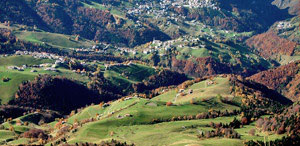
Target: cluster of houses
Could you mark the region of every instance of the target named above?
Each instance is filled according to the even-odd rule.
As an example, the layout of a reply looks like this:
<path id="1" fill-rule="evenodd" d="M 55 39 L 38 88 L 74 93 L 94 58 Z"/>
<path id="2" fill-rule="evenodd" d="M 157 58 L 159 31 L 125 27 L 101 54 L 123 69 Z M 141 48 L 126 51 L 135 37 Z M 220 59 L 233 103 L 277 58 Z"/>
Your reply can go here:
<path id="1" fill-rule="evenodd" d="M 35 58 L 42 59 L 47 59 L 60 60 L 62 63 L 65 59 L 64 57 L 49 53 L 43 52 L 38 52 L 22 51 L 17 51 L 16 50 L 15 55 L 29 55 Z"/>
<path id="2" fill-rule="evenodd" d="M 224 36 L 232 32 L 231 31 L 225 30 L 216 31 L 208 26 L 204 25 L 200 25 L 203 26 L 201 27 L 209 30 L 210 31 L 206 32 L 202 30 L 201 29 L 201 33 L 197 36 L 186 35 L 174 40 L 163 41 L 157 40 L 154 39 L 148 47 L 144 48 L 143 47 L 142 53 L 145 54 L 149 54 L 155 52 L 159 52 L 160 54 L 158 55 L 163 56 L 165 55 L 162 50 L 166 51 L 175 47 L 176 48 L 183 48 L 188 47 L 192 49 L 197 49 L 206 48 L 209 46 L 199 39 L 202 38 L 212 42 L 219 40 L 225 39 L 226 37 Z M 194 47 L 189 45 L 190 44 L 197 44 Z M 229 49 L 227 46 L 223 46 L 227 49 Z M 235 37 L 235 35 L 232 36 Z M 220 37 L 215 37 L 218 36 Z"/>
<path id="3" fill-rule="evenodd" d="M 278 30 L 282 29 L 286 29 L 291 27 L 291 26 L 290 22 L 288 22 L 282 21 L 277 24 L 277 28 Z"/>
<path id="4" fill-rule="evenodd" d="M 155 52 L 160 52 L 159 56 L 164 56 L 165 54 L 164 50 L 165 51 L 171 50 L 172 48 L 176 47 L 180 48 L 189 47 L 189 46 L 186 45 L 189 43 L 197 43 L 198 47 L 190 47 L 191 48 L 193 49 L 206 48 L 206 44 L 201 41 L 200 41 L 199 37 L 188 36 L 184 36 L 178 39 L 174 40 L 163 41 L 157 40 L 154 39 L 151 44 L 152 45 L 147 48 L 143 48 L 142 53 L 145 54 L 149 54 Z"/>
<path id="5" fill-rule="evenodd" d="M 131 61 L 127 63 L 118 63 L 108 64 L 104 64 L 105 68 L 105 70 L 110 69 L 112 67 L 116 67 L 117 66 L 118 67 L 129 66 L 133 64 L 136 64 Z"/>
<path id="6" fill-rule="evenodd" d="M 176 40 L 171 40 L 165 41 L 155 40 L 155 39 L 150 43 L 152 44 L 151 47 L 147 48 L 143 48 L 142 53 L 145 54 L 149 54 L 155 52 L 160 52 L 158 51 L 163 50 L 167 51 L 171 49 L 171 48 L 175 46 L 173 45 Z M 161 56 L 165 55 L 161 53 L 162 54 L 158 54 Z"/>
<path id="7" fill-rule="evenodd" d="M 151 1 L 137 3 L 135 7 L 126 9 L 128 15 L 139 15 L 139 16 L 143 14 L 151 15 L 155 16 L 155 18 L 165 17 L 172 20 L 178 21 L 179 18 L 181 18 L 185 19 L 185 16 L 183 16 L 175 14 L 172 14 L 167 10 L 171 7 L 178 7 L 197 8 L 211 8 L 216 10 L 220 10 L 220 9 L 213 0 L 162 0 L 158 3 L 155 3 Z"/>
<path id="8" fill-rule="evenodd" d="M 215 3 L 213 0 L 189 0 L 188 2 L 188 6 L 191 8 L 200 8 L 198 7 L 202 8 L 207 7 L 207 8 L 211 8 L 216 10 L 220 10 L 220 9 Z"/>
<path id="9" fill-rule="evenodd" d="M 23 67 L 13 66 L 8 66 L 7 69 L 13 70 L 24 71 L 25 68 L 26 70 L 27 66 L 25 65 L 21 66 Z"/>
<path id="10" fill-rule="evenodd" d="M 100 54 L 98 53 L 106 53 L 108 49 L 109 49 L 111 45 L 105 43 L 100 43 L 100 45 L 95 45 L 91 47 L 83 48 L 70 48 L 70 50 L 72 50 L 76 52 L 88 54 L 92 54 L 96 53 Z M 102 44 L 103 44 L 104 47 L 102 47 Z"/>
<path id="11" fill-rule="evenodd" d="M 149 15 L 153 16 L 157 19 L 163 17 L 168 19 L 168 21 L 167 23 L 169 24 L 171 23 L 169 20 L 173 20 L 178 21 L 179 15 L 170 13 L 169 8 L 171 6 L 175 6 L 180 5 L 178 2 L 178 0 L 162 0 L 158 3 L 154 3 L 151 1 L 143 2 L 135 5 L 137 6 L 130 8 L 125 9 L 127 10 L 127 15 L 132 16 L 138 16 Z M 142 25 L 138 20 L 136 23 L 136 27 L 138 27 Z M 182 17 L 186 17 L 184 16 L 179 16 Z"/>
<path id="12" fill-rule="evenodd" d="M 120 52 L 120 54 L 130 53 L 131 54 L 136 55 L 137 53 L 137 51 L 133 49 L 122 47 L 118 47 L 116 50 Z"/>
<path id="13" fill-rule="evenodd" d="M 117 51 L 121 53 L 120 54 L 130 53 L 134 55 L 137 53 L 136 50 L 134 50 L 129 48 L 123 47 L 117 47 L 113 45 L 102 42 L 100 43 L 98 44 L 100 45 L 95 45 L 91 47 L 85 48 L 69 48 L 72 50 L 76 52 L 88 54 L 102 54 L 109 53 L 109 49 L 116 49 L 113 51 Z"/>
<path id="14" fill-rule="evenodd" d="M 15 66 L 8 66 L 7 69 L 12 70 L 24 71 L 26 69 L 33 69 L 29 72 L 37 72 L 37 70 L 31 68 L 44 68 L 45 71 L 51 71 L 56 72 L 58 71 L 55 66 L 57 64 L 53 64 L 45 63 L 47 64 L 34 65 L 31 67 L 26 66 L 28 65 L 22 65 L 21 67 Z"/>
<path id="15" fill-rule="evenodd" d="M 23 55 L 28 55 L 38 59 L 48 59 L 55 60 L 55 63 L 46 63 L 37 65 L 33 65 L 30 67 L 29 67 L 26 65 L 22 65 L 21 67 L 15 66 L 8 66 L 7 68 L 11 70 L 14 70 L 23 71 L 28 68 L 44 68 L 45 71 L 52 71 L 56 72 L 59 71 L 55 68 L 58 66 L 65 63 L 66 62 L 66 58 L 64 57 L 49 53 L 43 52 L 39 52 L 21 51 L 16 51 L 14 55 L 22 56 Z M 36 72 L 38 71 L 33 69 L 31 72 Z"/>

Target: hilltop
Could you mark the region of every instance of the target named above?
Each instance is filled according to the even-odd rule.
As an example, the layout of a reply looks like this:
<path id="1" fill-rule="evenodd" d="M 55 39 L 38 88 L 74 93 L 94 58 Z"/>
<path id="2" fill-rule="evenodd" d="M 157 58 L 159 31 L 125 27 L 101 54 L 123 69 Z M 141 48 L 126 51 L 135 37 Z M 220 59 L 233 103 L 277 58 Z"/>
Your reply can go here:
<path id="1" fill-rule="evenodd" d="M 18 130 L 18 123 L 27 121 L 32 127 L 44 129 L 52 138 L 48 141 L 44 141 L 47 143 L 59 144 L 62 140 L 72 144 L 83 142 L 91 142 L 96 143 L 113 139 L 139 145 L 147 145 L 151 143 L 162 144 L 167 144 L 172 143 L 181 145 L 184 144 L 216 144 L 213 138 L 197 141 L 199 133 L 214 129 L 209 126 L 212 119 L 214 123 L 233 124 L 235 118 L 239 119 L 240 110 L 246 112 L 245 107 L 252 109 L 253 108 L 257 109 L 257 113 L 252 116 L 258 116 L 266 112 L 270 114 L 278 109 L 281 104 L 272 100 L 274 97 L 281 98 L 279 94 L 268 95 L 262 90 L 266 90 L 247 81 L 238 80 L 235 76 L 225 75 L 221 76 L 216 76 L 201 80 L 188 81 L 178 86 L 168 89 L 160 90 L 160 95 L 154 97 L 150 99 L 141 98 L 137 96 L 124 98 L 103 104 L 90 106 L 74 111 L 66 118 L 39 126 L 33 123 L 28 117 L 29 115 L 4 123 L 4 127 L 9 127 L 9 123 L 20 133 L 26 132 Z M 241 139 L 220 138 L 218 143 L 231 141 L 237 144 L 241 144 L 245 140 L 250 140 L 254 137 L 249 137 L 247 133 L 251 128 L 254 128 L 254 119 L 258 118 L 247 117 L 252 124 L 235 130 L 241 135 Z M 12 138 L 8 144 L 31 143 L 27 137 L 15 140 L 14 135 L 6 131 L 1 131 L 8 133 L 6 138 Z M 174 138 L 160 137 L 168 133 Z M 273 139 L 280 137 L 280 135 L 272 134 Z M 262 137 L 256 135 L 255 139 L 262 140 Z M 55 128 L 51 130 L 46 130 L 48 126 Z M 161 141 L 154 141 L 158 135 Z M 264 135 L 264 133 L 257 132 L 258 135 Z M 253 104 L 253 100 L 259 103 L 260 104 Z M 253 97 L 253 93 L 260 96 Z M 158 126 L 160 130 L 155 130 Z M 265 109 L 261 107 L 270 107 Z"/>

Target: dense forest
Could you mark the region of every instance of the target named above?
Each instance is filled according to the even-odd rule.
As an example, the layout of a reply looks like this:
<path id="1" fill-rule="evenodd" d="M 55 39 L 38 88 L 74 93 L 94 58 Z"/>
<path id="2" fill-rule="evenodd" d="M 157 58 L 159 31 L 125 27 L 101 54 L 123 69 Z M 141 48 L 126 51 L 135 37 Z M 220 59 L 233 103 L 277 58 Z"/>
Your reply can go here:
<path id="1" fill-rule="evenodd" d="M 272 69 L 258 73 L 250 77 L 250 79 L 254 81 L 265 85 L 271 89 L 276 90 L 280 93 L 284 95 L 294 101 L 298 101 L 299 95 L 300 79 L 299 81 L 300 62 L 296 61 L 286 65 L 278 67 L 279 68 Z"/>
<path id="2" fill-rule="evenodd" d="M 85 86 L 75 82 L 62 77 L 53 77 L 49 75 L 40 76 L 36 77 L 34 81 L 29 82 L 25 82 L 21 84 L 18 91 L 15 96 L 15 100 L 11 102 L 11 104 L 20 106 L 31 107 L 38 109 L 49 109 L 61 112 L 62 113 L 68 113 L 74 109 L 90 104 L 94 102 L 100 101 L 95 94 L 86 87 Z"/>

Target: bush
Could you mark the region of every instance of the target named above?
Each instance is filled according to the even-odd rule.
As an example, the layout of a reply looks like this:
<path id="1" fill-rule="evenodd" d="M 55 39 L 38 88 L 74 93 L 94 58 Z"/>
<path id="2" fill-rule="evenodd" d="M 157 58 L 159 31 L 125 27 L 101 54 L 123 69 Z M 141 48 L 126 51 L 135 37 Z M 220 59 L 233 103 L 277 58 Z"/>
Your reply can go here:
<path id="1" fill-rule="evenodd" d="M 254 128 L 249 131 L 249 135 L 254 136 L 256 132 L 256 130 Z"/>
<path id="2" fill-rule="evenodd" d="M 277 130 L 277 134 L 284 134 L 285 133 L 285 129 L 284 125 L 281 125 L 279 129 Z"/>
<path id="3" fill-rule="evenodd" d="M 28 138 L 32 138 L 47 139 L 48 137 L 48 136 L 43 130 L 37 129 L 30 129 L 30 130 L 24 133 L 23 132 L 23 137 Z"/>
<path id="4" fill-rule="evenodd" d="M 7 82 L 11 80 L 10 78 L 2 78 L 3 83 L 4 82 Z"/>
<path id="5" fill-rule="evenodd" d="M 167 101 L 166 106 L 172 106 L 174 104 L 172 102 L 168 102 Z"/>
<path id="6" fill-rule="evenodd" d="M 261 118 L 257 120 L 256 123 L 256 127 L 261 128 L 264 122 L 263 119 L 262 120 Z"/>
<path id="7" fill-rule="evenodd" d="M 247 125 L 248 124 L 248 120 L 247 117 L 242 117 L 241 120 L 241 124 L 243 125 Z"/>
<path id="8" fill-rule="evenodd" d="M 195 104 L 196 102 L 195 98 L 193 98 L 190 100 L 190 104 Z"/>

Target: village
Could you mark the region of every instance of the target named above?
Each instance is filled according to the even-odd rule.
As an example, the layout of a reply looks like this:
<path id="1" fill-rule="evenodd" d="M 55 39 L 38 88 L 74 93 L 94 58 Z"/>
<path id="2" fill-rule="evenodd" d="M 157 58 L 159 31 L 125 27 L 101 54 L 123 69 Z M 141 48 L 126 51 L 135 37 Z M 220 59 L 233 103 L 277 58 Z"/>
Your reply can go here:
<path id="1" fill-rule="evenodd" d="M 214 10 L 220 10 L 220 8 L 215 4 L 213 0 L 191 0 L 187 1 L 183 0 L 162 0 L 158 3 L 154 3 L 150 1 L 138 4 L 136 4 L 136 6 L 132 8 L 126 8 L 127 12 L 127 15 L 132 16 L 141 16 L 145 15 L 149 16 L 153 16 L 157 19 L 162 18 L 167 18 L 168 21 L 167 24 L 170 24 L 172 19 L 173 20 L 177 22 L 180 20 L 186 20 L 186 16 L 179 15 L 171 12 L 169 9 L 172 7 L 185 7 L 190 9 L 197 8 L 210 8 Z M 136 26 L 137 27 L 141 26 L 141 24 L 138 20 Z M 194 22 L 193 20 L 192 24 L 196 24 L 195 20 Z"/>
<path id="2" fill-rule="evenodd" d="M 281 21 L 277 24 L 277 28 L 278 30 L 290 28 L 291 26 L 290 22 Z"/>
<path id="3" fill-rule="evenodd" d="M 43 52 L 37 52 L 21 51 L 17 51 L 12 55 L 18 56 L 22 56 L 26 55 L 27 56 L 31 56 L 37 59 L 48 59 L 55 60 L 55 63 L 46 63 L 35 65 L 29 66 L 25 64 L 21 66 L 8 66 L 7 68 L 10 70 L 14 70 L 23 71 L 26 69 L 33 69 L 29 72 L 37 72 L 37 70 L 33 68 L 42 68 L 46 71 L 51 71 L 56 72 L 59 70 L 55 69 L 60 65 L 65 63 L 66 62 L 66 58 L 64 57 L 49 53 Z M 8 56 L 7 54 L 6 56 Z"/>
<path id="4" fill-rule="evenodd" d="M 127 9 L 128 10 L 127 13 L 130 14 L 136 14 L 140 15 L 145 12 L 147 12 L 147 14 L 159 15 L 163 14 L 167 14 L 166 12 L 170 6 L 182 7 L 193 8 L 211 8 L 216 10 L 220 10 L 220 9 L 215 3 L 213 0 L 187 0 L 189 1 L 181 0 L 162 0 L 158 3 L 149 2 L 145 2 L 138 4 L 137 3 L 135 8 Z"/>
<path id="5" fill-rule="evenodd" d="M 20 66 L 7 66 L 7 69 L 12 70 L 21 71 L 25 71 L 26 69 L 30 69 L 30 72 L 38 72 L 37 68 L 38 70 L 43 69 L 44 71 L 59 72 L 58 68 L 62 66 L 68 65 L 73 63 L 75 62 L 79 62 L 81 66 L 86 66 L 88 65 L 85 61 L 81 60 L 72 59 L 65 57 L 49 53 L 43 52 L 37 52 L 21 51 L 17 51 L 13 54 L 8 54 L 2 55 L 6 57 L 11 56 L 31 56 L 37 59 L 45 59 L 54 60 L 54 63 L 45 63 L 33 65 L 28 66 L 30 65 L 25 64 Z M 103 64 L 105 68 L 104 71 L 108 70 L 112 67 L 129 66 L 134 64 L 136 63 L 132 61 L 128 61 L 128 62 L 121 63 L 111 62 L 106 62 Z M 127 48 L 118 48 L 115 50 L 119 51 L 128 52 L 135 52 L 137 51 Z M 83 75 L 87 75 L 88 72 L 85 70 L 77 70 L 73 69 L 72 72 L 77 73 Z M 94 72 L 90 74 L 94 75 Z M 94 63 L 96 62 L 98 61 L 94 61 Z"/>
<path id="6" fill-rule="evenodd" d="M 90 47 L 75 48 L 71 48 L 69 49 L 78 53 L 89 54 L 98 54 L 107 53 L 108 49 L 113 48 L 115 47 L 110 44 L 108 44 L 104 42 L 101 42 L 96 45 L 94 45 Z"/>
<path id="7" fill-rule="evenodd" d="M 165 56 L 167 51 L 169 51 L 173 48 L 177 48 L 181 49 L 187 47 L 192 49 L 196 49 L 205 48 L 208 46 L 200 40 L 200 38 L 204 38 L 210 41 L 214 41 L 209 37 L 206 37 L 209 35 L 204 34 L 199 37 L 191 36 L 187 35 L 177 39 L 165 41 L 162 41 L 153 39 L 153 40 L 150 44 L 143 47 L 142 50 L 138 50 L 142 53 L 146 55 L 147 54 L 155 53 L 155 52 L 160 54 L 157 55 L 161 56 Z M 191 44 L 197 44 L 197 46 L 191 46 Z"/>

